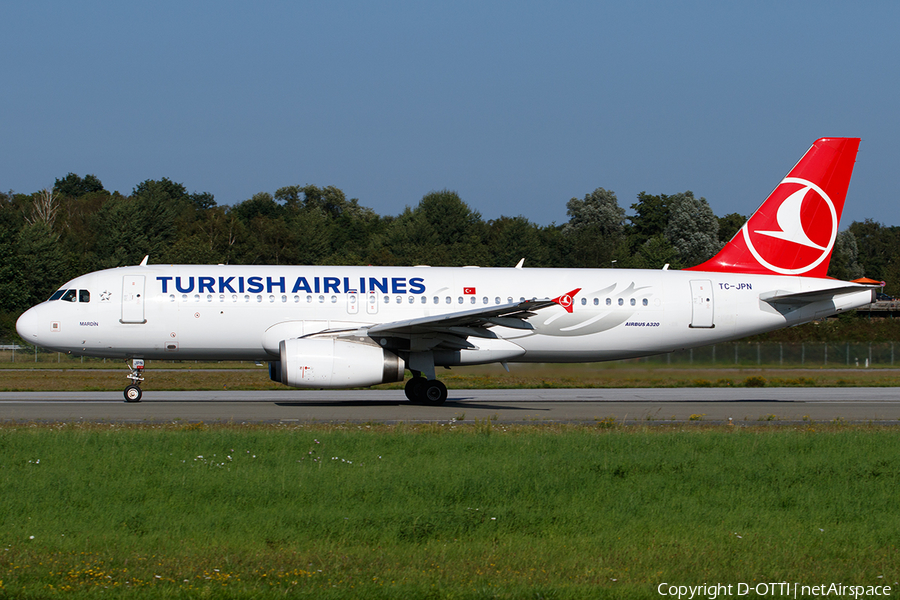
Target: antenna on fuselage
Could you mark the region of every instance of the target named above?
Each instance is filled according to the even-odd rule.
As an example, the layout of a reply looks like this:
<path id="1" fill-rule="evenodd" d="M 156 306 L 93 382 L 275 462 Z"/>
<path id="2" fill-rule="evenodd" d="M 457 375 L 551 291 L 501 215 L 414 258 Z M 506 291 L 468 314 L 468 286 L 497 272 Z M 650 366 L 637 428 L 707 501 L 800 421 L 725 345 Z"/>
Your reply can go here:
<path id="1" fill-rule="evenodd" d="M 517 264 L 515 267 L 517 269 L 521 269 L 523 266 L 525 258 L 523 257 Z"/>
<path id="2" fill-rule="evenodd" d="M 141 262 L 139 266 L 147 266 L 149 257 L 149 255 L 146 255 Z"/>

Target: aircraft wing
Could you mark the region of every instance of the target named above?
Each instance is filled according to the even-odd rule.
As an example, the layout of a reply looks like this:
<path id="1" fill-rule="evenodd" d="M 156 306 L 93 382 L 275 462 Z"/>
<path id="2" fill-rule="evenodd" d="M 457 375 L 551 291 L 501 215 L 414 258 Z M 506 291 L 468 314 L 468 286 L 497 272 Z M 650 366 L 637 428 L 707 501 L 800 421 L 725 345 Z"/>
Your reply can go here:
<path id="1" fill-rule="evenodd" d="M 447 333 L 466 337 L 470 335 L 478 337 L 496 337 L 487 329 L 496 326 L 532 330 L 532 325 L 525 320 L 535 315 L 534 311 L 556 304 L 556 300 L 546 299 L 541 300 L 533 299 L 522 302 L 515 302 L 476 309 L 379 324 L 368 328 L 367 332 L 370 337 L 390 337 L 395 336 L 406 337 L 420 335 Z"/>
<path id="2" fill-rule="evenodd" d="M 558 299 L 533 299 L 530 300 L 392 322 L 383 323 L 351 330 L 325 330 L 304 337 L 318 337 L 357 338 L 364 335 L 378 341 L 383 348 L 394 350 L 432 350 L 436 349 L 457 350 L 476 347 L 466 339 L 470 337 L 494 339 L 499 337 L 489 329 L 498 326 L 527 330 L 534 328 L 526 319 L 535 315 L 534 311 L 559 303 Z"/>
<path id="3" fill-rule="evenodd" d="M 880 286 L 870 286 L 855 284 L 820 290 L 816 290 L 805 292 L 790 292 L 779 290 L 764 293 L 760 294 L 760 300 L 772 304 L 801 305 L 809 304 L 814 302 L 831 300 L 839 296 L 857 293 L 867 290 L 873 290 L 880 289 Z"/>

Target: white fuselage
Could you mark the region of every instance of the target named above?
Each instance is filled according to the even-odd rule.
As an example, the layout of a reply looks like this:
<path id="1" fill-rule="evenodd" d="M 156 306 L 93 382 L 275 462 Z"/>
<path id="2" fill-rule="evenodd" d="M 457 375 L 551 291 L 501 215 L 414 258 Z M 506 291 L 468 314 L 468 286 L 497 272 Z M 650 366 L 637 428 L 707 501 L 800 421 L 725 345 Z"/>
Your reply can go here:
<path id="1" fill-rule="evenodd" d="M 527 320 L 533 329 L 497 326 L 490 328 L 500 341 L 469 338 L 470 343 L 485 350 L 453 364 L 488 362 L 570 362 L 611 360 L 660 353 L 725 341 L 809 321 L 872 302 L 872 290 L 861 286 L 858 291 L 803 305 L 775 306 L 760 299 L 770 292 L 801 293 L 834 287 L 835 280 L 788 276 L 652 270 L 391 267 L 149 265 L 105 270 L 77 277 L 60 288 L 80 293 L 45 302 L 25 312 L 17 326 L 25 341 L 59 351 L 88 356 L 157 359 L 278 360 L 280 341 L 328 330 L 352 329 L 533 299 L 546 299 L 579 288 L 570 313 L 560 304 L 539 309 Z"/>

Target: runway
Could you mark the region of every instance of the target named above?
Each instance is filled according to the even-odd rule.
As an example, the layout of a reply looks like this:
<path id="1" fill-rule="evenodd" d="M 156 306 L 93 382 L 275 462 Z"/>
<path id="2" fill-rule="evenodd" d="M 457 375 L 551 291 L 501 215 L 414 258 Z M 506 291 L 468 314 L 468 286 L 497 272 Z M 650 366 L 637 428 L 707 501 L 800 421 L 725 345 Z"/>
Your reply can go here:
<path id="1" fill-rule="evenodd" d="M 451 390 L 449 399 L 443 406 L 418 406 L 407 403 L 401 390 L 259 391 L 204 391 L 182 392 L 145 390 L 143 403 L 124 404 L 121 392 L 0 392 L 0 421 L 155 423 L 166 422 L 231 422 L 244 423 L 375 422 L 382 423 L 492 420 L 497 423 L 537 423 L 542 422 L 589 423 L 612 417 L 619 423 L 689 421 L 726 422 L 731 418 L 735 423 L 830 421 L 900 423 L 900 388 L 632 388 L 606 389 Z"/>

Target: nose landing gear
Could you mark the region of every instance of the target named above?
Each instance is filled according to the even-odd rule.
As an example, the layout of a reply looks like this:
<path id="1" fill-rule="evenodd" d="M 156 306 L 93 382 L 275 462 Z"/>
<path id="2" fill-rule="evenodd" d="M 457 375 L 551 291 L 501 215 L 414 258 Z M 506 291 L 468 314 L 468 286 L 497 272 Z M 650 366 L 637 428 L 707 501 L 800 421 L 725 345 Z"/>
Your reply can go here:
<path id="1" fill-rule="evenodd" d="M 141 359 L 133 359 L 133 366 L 126 364 L 131 372 L 125 376 L 133 382 L 127 386 L 124 391 L 125 402 L 130 403 L 136 403 L 141 401 L 142 391 L 139 384 L 144 380 L 143 374 L 144 366 L 144 361 Z"/>

